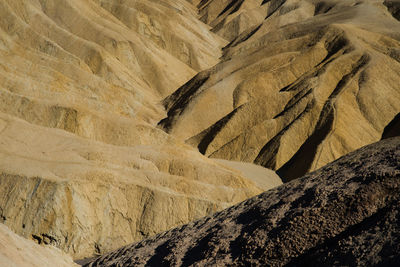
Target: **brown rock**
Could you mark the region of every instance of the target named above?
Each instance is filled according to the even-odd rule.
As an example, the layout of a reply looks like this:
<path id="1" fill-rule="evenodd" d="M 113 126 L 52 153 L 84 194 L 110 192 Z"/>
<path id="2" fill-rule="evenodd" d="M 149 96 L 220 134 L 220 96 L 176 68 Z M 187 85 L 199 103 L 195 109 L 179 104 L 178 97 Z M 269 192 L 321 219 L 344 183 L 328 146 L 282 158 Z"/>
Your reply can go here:
<path id="1" fill-rule="evenodd" d="M 4 0 L 0 2 L 0 220 L 21 236 L 60 248 L 77 259 L 105 252 L 213 213 L 280 184 L 282 180 L 274 173 L 252 163 L 274 168 L 287 180 L 319 167 L 348 152 L 381 138 L 383 130 L 399 111 L 399 26 L 397 1 L 368 1 L 194 0 L 134 0 L 42 0 L 38 1 Z M 164 118 L 162 125 L 171 135 L 155 126 Z M 215 161 L 206 157 L 226 159 Z"/>

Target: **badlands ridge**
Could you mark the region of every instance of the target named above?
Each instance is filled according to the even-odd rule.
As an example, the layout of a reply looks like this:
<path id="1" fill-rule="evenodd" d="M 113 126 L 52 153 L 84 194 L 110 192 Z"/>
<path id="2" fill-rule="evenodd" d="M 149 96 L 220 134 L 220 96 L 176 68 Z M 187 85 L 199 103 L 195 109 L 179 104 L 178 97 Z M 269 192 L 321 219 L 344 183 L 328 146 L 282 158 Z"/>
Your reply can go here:
<path id="1" fill-rule="evenodd" d="M 302 0 L 1 0 L 0 9 L 0 222 L 19 235 L 45 246 L 54 246 L 76 259 L 82 259 L 105 253 L 212 214 L 318 169 L 355 150 L 384 138 L 400 135 L 400 1 L 396 0 Z M 325 192 L 329 179 L 321 172 L 314 172 L 315 186 Z M 260 195 L 259 199 L 281 192 L 299 182 L 295 182 Z M 182 258 L 171 256 L 171 264 L 181 264 Z M 143 252 L 137 261 L 146 262 L 149 255 Z M 393 140 L 382 145 L 399 147 Z M 8 253 L 10 262 L 18 258 Z M 398 178 L 395 170 L 389 174 Z M 348 156 L 347 161 L 359 160 Z"/>

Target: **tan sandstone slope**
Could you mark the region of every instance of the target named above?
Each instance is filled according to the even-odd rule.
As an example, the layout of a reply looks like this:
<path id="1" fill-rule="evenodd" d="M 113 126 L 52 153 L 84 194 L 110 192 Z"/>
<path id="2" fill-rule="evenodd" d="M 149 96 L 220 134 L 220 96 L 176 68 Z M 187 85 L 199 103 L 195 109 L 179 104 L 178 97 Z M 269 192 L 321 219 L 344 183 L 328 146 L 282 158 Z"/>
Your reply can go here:
<path id="1" fill-rule="evenodd" d="M 252 165 L 244 168 L 235 163 L 218 163 L 201 155 L 197 150 L 177 140 L 154 126 L 167 114 L 159 102 L 200 71 L 216 64 L 227 41 L 211 32 L 210 27 L 197 19 L 197 9 L 187 1 L 165 0 L 157 1 L 43 0 L 0 0 L 0 220 L 18 234 L 42 244 L 54 245 L 76 258 L 82 258 L 107 251 L 212 213 L 282 183 L 273 171 L 267 180 L 259 181 L 259 169 Z"/>
<path id="2" fill-rule="evenodd" d="M 67 267 L 78 266 L 73 262 L 71 257 L 54 248 L 48 247 L 45 248 L 40 246 L 32 241 L 22 238 L 14 233 L 4 225 L 0 223 L 0 266 L 9 267 L 55 267 L 53 266 L 62 267 Z"/>
<path id="3" fill-rule="evenodd" d="M 225 29 L 236 28 L 239 35 L 234 34 L 233 41 L 225 48 L 221 62 L 214 67 L 202 72 L 163 101 L 169 116 L 160 122 L 160 126 L 168 132 L 198 149 L 208 157 L 251 162 L 276 170 L 285 181 L 290 180 L 316 169 L 349 152 L 380 139 L 385 128 L 400 110 L 400 29 L 399 12 L 400 1 L 353 1 L 291 0 L 229 1 L 205 0 L 198 3 L 203 20 L 212 26 L 215 32 L 226 38 Z M 241 26 L 246 15 L 254 20 L 247 28 Z"/>

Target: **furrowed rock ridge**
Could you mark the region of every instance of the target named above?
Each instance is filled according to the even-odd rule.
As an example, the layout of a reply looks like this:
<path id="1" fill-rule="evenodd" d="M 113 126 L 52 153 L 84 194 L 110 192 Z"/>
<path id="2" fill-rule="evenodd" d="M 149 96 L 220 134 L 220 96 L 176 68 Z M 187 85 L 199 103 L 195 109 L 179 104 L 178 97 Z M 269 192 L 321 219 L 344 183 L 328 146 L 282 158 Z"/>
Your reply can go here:
<path id="1" fill-rule="evenodd" d="M 363 146 L 380 140 L 385 127 L 400 111 L 400 40 L 399 1 L 323 1 L 317 0 L 295 1 L 270 0 L 258 1 L 209 1 L 199 2 L 201 19 L 212 27 L 213 31 L 224 37 L 226 31 L 233 35 L 227 39 L 232 41 L 223 48 L 223 56 L 217 65 L 200 73 L 163 101 L 169 115 L 159 123 L 160 127 L 178 138 L 195 147 L 206 156 L 255 163 L 277 171 L 285 182 L 315 170 L 340 157 Z M 237 30 L 234 35 L 232 28 Z"/>

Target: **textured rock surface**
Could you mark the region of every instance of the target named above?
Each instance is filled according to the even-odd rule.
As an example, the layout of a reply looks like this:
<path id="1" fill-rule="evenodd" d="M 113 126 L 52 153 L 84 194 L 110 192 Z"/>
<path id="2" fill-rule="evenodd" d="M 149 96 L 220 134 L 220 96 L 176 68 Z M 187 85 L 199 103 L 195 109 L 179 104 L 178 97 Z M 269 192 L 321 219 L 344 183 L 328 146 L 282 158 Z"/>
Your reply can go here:
<path id="1" fill-rule="evenodd" d="M 221 53 L 220 48 L 226 42 L 209 32 L 208 27 L 197 20 L 194 14 L 194 8 L 184 1 L 82 1 L 48 0 L 44 1 L 7 0 L 0 2 L 0 45 L 1 111 L 5 112 L 42 126 L 61 128 L 81 136 L 118 145 L 133 144 L 143 140 L 137 137 L 143 135 L 134 126 L 145 128 L 145 122 L 155 122 L 165 116 L 164 110 L 158 103 L 162 97 L 172 92 L 189 79 L 200 69 L 215 65 Z M 135 136 L 130 136 L 127 132 L 134 132 Z"/>
<path id="2" fill-rule="evenodd" d="M 254 182 L 243 172 L 208 159 L 189 146 L 183 144 L 156 127 L 157 122 L 167 115 L 159 101 L 190 79 L 200 70 L 213 66 L 221 55 L 221 48 L 227 41 L 209 31 L 210 27 L 197 19 L 197 9 L 185 0 L 139 1 L 124 0 L 114 1 L 92 0 L 0 0 L 0 220 L 18 234 L 41 243 L 53 245 L 79 258 L 111 250 L 214 212 L 259 193 L 268 188 L 261 186 L 256 175 Z M 280 179 L 273 173 L 273 186 Z"/>
<path id="3" fill-rule="evenodd" d="M 212 1 L 202 1 L 204 10 L 210 10 L 204 20 L 212 25 L 220 17 L 239 17 L 253 10 L 250 6 L 261 4 L 256 10 L 263 13 L 261 22 L 255 27 L 250 27 L 238 36 L 225 48 L 221 62 L 211 69 L 202 72 L 163 101 L 169 116 L 160 122 L 161 127 L 177 137 L 198 148 L 200 152 L 210 157 L 257 163 L 277 171 L 284 180 L 290 180 L 321 167 L 339 157 L 364 145 L 380 140 L 385 127 L 400 110 L 400 23 L 398 19 L 398 1 L 300 1 L 293 0 L 249 1 Z M 214 5 L 223 10 L 223 6 L 231 6 L 226 13 L 209 13 L 215 9 Z M 223 33 L 224 25 L 217 33 Z M 241 6 L 238 10 L 233 6 Z"/>
<path id="4" fill-rule="evenodd" d="M 272 266 L 308 266 L 311 262 L 318 266 L 398 266 L 400 262 L 400 136 L 367 146 L 349 154 L 315 172 L 259 195 L 211 216 L 158 235 L 152 238 L 120 249 L 96 259 L 85 266 Z"/>
<path id="5" fill-rule="evenodd" d="M 32 241 L 22 238 L 14 233 L 4 225 L 0 223 L 0 265 L 6 267 L 52 267 L 56 266 L 63 267 L 79 266 L 73 262 L 71 257 L 54 248 L 48 247 L 43 247 L 36 244 Z"/>

